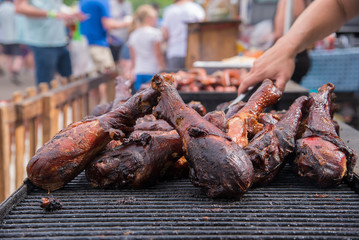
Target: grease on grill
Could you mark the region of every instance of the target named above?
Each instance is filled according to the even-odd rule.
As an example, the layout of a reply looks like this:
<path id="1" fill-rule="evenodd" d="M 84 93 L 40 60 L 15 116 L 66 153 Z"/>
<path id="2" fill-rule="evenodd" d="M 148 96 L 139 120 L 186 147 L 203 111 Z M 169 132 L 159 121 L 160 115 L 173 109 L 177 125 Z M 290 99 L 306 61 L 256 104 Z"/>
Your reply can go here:
<path id="1" fill-rule="evenodd" d="M 56 198 L 52 197 L 45 197 L 41 199 L 43 200 L 42 201 L 40 207 L 44 209 L 45 211 L 50 212 L 62 209 L 62 205 Z"/>

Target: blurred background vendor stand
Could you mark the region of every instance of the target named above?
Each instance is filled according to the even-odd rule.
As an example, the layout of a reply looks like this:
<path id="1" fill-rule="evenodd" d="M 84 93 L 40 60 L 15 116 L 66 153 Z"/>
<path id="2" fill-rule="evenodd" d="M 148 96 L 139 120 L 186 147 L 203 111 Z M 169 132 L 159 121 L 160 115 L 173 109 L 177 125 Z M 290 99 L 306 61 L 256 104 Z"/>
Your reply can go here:
<path id="1" fill-rule="evenodd" d="M 193 63 L 197 61 L 217 61 L 237 55 L 237 47 L 236 45 L 239 34 L 239 26 L 241 22 L 240 20 L 222 20 L 220 21 L 209 21 L 192 23 L 188 23 L 187 55 L 186 58 L 186 68 L 189 69 L 193 67 Z"/>

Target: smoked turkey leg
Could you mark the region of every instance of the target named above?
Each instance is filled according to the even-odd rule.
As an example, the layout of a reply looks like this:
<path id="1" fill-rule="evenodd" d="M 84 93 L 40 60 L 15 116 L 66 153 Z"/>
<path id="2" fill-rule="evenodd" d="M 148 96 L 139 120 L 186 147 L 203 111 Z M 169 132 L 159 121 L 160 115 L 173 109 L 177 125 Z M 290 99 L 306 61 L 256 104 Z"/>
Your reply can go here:
<path id="1" fill-rule="evenodd" d="M 27 175 L 31 182 L 37 186 L 49 191 L 56 190 L 62 187 L 78 175 L 101 149 L 114 138 L 121 138 L 132 132 L 137 118 L 141 117 L 152 112 L 152 107 L 158 103 L 159 91 L 150 88 L 138 93 L 114 110 L 98 117 L 88 119 L 73 123 L 58 133 L 48 142 L 36 152 L 27 165 Z"/>
<path id="2" fill-rule="evenodd" d="M 185 156 L 189 164 L 190 172 L 190 178 L 193 184 L 202 188 L 209 197 L 239 197 L 248 190 L 252 183 L 253 173 L 253 166 L 244 150 L 229 138 L 225 134 L 225 133 L 207 121 L 194 110 L 188 107 L 183 101 L 179 95 L 173 83 L 173 77 L 170 75 L 155 75 L 152 81 L 152 87 L 161 92 L 161 99 L 154 112 L 160 117 L 168 121 L 177 131 L 181 137 L 185 152 Z"/>

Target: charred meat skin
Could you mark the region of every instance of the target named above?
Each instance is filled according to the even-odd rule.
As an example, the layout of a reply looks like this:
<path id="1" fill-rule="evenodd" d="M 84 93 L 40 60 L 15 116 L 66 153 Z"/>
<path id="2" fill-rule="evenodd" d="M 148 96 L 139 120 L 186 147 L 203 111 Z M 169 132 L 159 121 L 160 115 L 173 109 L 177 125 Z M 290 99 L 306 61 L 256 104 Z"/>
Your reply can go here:
<path id="1" fill-rule="evenodd" d="M 182 139 L 185 152 L 185 157 L 189 163 L 190 173 L 190 178 L 193 184 L 202 188 L 209 197 L 240 197 L 251 186 L 253 174 L 253 166 L 244 150 L 229 138 L 219 129 L 207 121 L 194 110 L 188 107 L 183 101 L 179 95 L 173 84 L 173 79 L 171 75 L 155 75 L 152 81 L 152 87 L 161 91 L 161 100 L 156 108 L 155 113 L 159 117 L 168 121 L 177 131 Z"/>
<path id="2" fill-rule="evenodd" d="M 226 117 L 224 112 L 222 111 L 214 111 L 207 113 L 204 117 L 204 119 L 211 123 L 224 132 L 226 132 Z"/>
<path id="3" fill-rule="evenodd" d="M 302 96 L 304 97 L 297 98 L 286 113 L 280 120 L 280 121 L 274 124 L 267 124 L 264 129 L 253 138 L 245 149 L 254 166 L 255 175 L 253 181 L 255 185 L 263 185 L 269 183 L 277 174 L 287 161 L 287 157 L 295 151 L 295 137 L 303 116 L 303 111 L 308 101 L 308 97 Z"/>
<path id="4" fill-rule="evenodd" d="M 344 144 L 337 134 L 335 126 L 332 119 L 332 99 L 334 88 L 334 84 L 328 83 L 319 88 L 317 93 L 310 94 L 310 106 L 306 125 L 301 137 L 296 143 L 296 157 L 293 163 L 294 169 L 299 175 L 320 187 L 332 187 L 341 183 L 343 178 L 347 176 L 350 182 L 353 175 L 353 169 L 357 159 L 357 155 L 354 151 Z"/>
<path id="5" fill-rule="evenodd" d="M 113 139 L 121 138 L 133 131 L 133 126 L 138 118 L 143 116 L 151 112 L 153 107 L 158 101 L 159 93 L 150 88 L 135 95 L 116 109 L 101 116 L 81 121 L 71 124 L 66 128 L 57 133 L 54 137 L 36 152 L 27 165 L 27 173 L 28 177 L 33 184 L 46 190 L 51 191 L 56 190 L 62 187 L 80 173 L 97 153 Z"/>
<path id="6" fill-rule="evenodd" d="M 274 85 L 272 81 L 267 79 L 261 85 L 253 94 L 249 99 L 245 106 L 240 109 L 239 112 L 234 115 L 227 120 L 227 135 L 240 146 L 244 147 L 248 145 L 248 134 L 254 135 L 263 129 L 263 125 L 257 122 L 257 118 L 259 114 L 263 112 L 264 109 L 276 103 L 280 99 L 282 92 Z"/>
<path id="7" fill-rule="evenodd" d="M 156 131 L 134 132 L 129 139 L 123 142 L 123 144 L 109 149 L 105 149 L 96 156 L 86 169 L 86 177 L 93 187 L 98 188 L 120 188 L 125 187 L 140 188 L 154 184 L 165 174 L 165 170 L 183 155 L 182 144 L 181 140 L 177 132 L 174 130 L 169 132 L 165 131 Z"/>
<path id="8" fill-rule="evenodd" d="M 205 107 L 201 102 L 197 101 L 192 101 L 187 104 L 188 106 L 196 111 L 202 116 L 206 115 L 207 111 Z"/>
<path id="9" fill-rule="evenodd" d="M 170 131 L 174 129 L 173 127 L 169 125 L 166 121 L 159 119 L 158 120 L 150 121 L 143 121 L 139 123 L 137 123 L 134 127 L 135 130 L 150 131 Z"/>

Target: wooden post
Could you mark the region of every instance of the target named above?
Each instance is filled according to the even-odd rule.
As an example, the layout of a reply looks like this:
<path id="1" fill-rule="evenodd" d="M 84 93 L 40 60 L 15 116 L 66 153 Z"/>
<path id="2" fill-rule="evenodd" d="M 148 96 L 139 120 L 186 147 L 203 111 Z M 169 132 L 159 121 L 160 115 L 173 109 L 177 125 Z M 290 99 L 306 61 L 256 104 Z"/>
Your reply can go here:
<path id="1" fill-rule="evenodd" d="M 115 79 L 112 78 L 110 79 L 106 82 L 106 101 L 109 102 L 113 101 L 114 100 L 116 84 L 115 83 Z"/>
<path id="2" fill-rule="evenodd" d="M 10 132 L 8 120 L 8 110 L 7 105 L 4 105 L 0 106 L 0 202 L 1 202 L 7 198 L 10 194 L 10 176 L 9 172 L 10 166 L 10 159 L 11 155 L 10 146 L 11 142 L 10 137 Z"/>
<path id="3" fill-rule="evenodd" d="M 44 93 L 48 91 L 49 91 L 49 85 L 46 83 L 40 83 L 39 86 L 40 93 Z"/>
<path id="4" fill-rule="evenodd" d="M 37 117 L 34 117 L 28 120 L 29 142 L 29 160 L 35 154 L 38 142 L 37 140 L 38 140 L 37 134 L 38 130 Z M 27 98 L 34 97 L 36 96 L 37 92 L 36 88 L 34 87 L 30 87 L 26 89 L 27 93 Z"/>
<path id="5" fill-rule="evenodd" d="M 74 99 L 72 102 L 71 107 L 72 105 L 72 122 L 76 122 L 80 120 L 79 106 L 79 102 L 78 99 Z"/>
<path id="6" fill-rule="evenodd" d="M 58 118 L 56 114 L 56 105 L 54 101 L 53 94 L 54 93 L 49 92 L 45 94 L 44 95 L 43 102 L 42 107 L 43 105 L 42 118 L 42 126 L 43 128 L 42 139 L 44 145 L 47 142 L 57 133 L 58 129 Z"/>
<path id="7" fill-rule="evenodd" d="M 84 115 L 86 116 L 90 115 L 91 111 L 90 113 L 90 106 L 89 101 L 90 101 L 89 97 L 89 93 L 87 93 L 89 92 L 85 93 L 83 97 L 84 109 Z"/>
<path id="8" fill-rule="evenodd" d="M 67 127 L 69 123 L 68 122 L 68 111 L 69 107 L 68 103 L 65 103 L 63 106 L 62 110 L 63 112 L 63 124 L 62 128 L 66 128 Z"/>
<path id="9" fill-rule="evenodd" d="M 15 182 L 16 188 L 20 187 L 23 183 L 24 177 L 24 164 L 25 142 L 25 123 L 20 115 L 17 110 L 17 117 L 15 123 L 15 150 L 16 148 L 15 157 Z M 15 104 L 20 103 L 24 98 L 21 92 L 14 92 L 13 95 L 13 100 Z"/>

